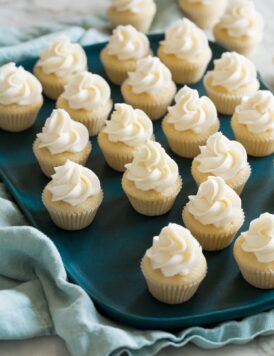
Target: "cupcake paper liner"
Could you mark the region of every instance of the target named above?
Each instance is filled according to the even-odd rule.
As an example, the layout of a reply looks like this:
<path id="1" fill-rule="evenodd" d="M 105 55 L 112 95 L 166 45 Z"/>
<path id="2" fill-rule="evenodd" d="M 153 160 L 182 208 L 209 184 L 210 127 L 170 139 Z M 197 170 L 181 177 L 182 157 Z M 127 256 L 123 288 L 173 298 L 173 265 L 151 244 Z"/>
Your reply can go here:
<path id="1" fill-rule="evenodd" d="M 199 242 L 204 250 L 210 251 L 214 251 L 221 250 L 229 246 L 233 239 L 235 235 L 242 225 L 244 221 L 244 213 L 238 217 L 237 225 L 235 220 L 233 221 L 233 225 L 229 225 L 228 227 L 223 227 L 219 229 L 212 225 L 202 225 L 199 221 L 195 219 L 193 215 L 188 211 L 187 206 L 183 210 L 182 215 L 183 221 L 186 227 L 190 230 L 193 235 Z"/>
<path id="2" fill-rule="evenodd" d="M 35 139 L 33 146 L 33 151 L 36 157 L 40 167 L 42 171 L 45 175 L 49 177 L 55 173 L 54 168 L 63 165 L 69 159 L 74 162 L 80 164 L 84 166 L 91 152 L 92 148 L 90 141 L 83 151 L 76 153 L 65 152 L 57 155 L 52 155 L 47 149 L 47 154 L 45 157 L 44 150 L 46 149 L 40 149 L 38 146 L 38 139 Z"/>
<path id="3" fill-rule="evenodd" d="M 84 210 L 80 212 L 73 212 L 73 208 L 71 212 L 57 209 L 53 206 L 48 203 L 46 196 L 46 191 L 45 188 L 42 194 L 42 199 L 43 203 L 47 209 L 50 216 L 53 222 L 59 227 L 65 230 L 79 230 L 84 228 L 91 224 L 94 219 L 98 209 L 103 199 L 103 194 L 102 198 L 97 206 L 93 208 L 88 210 Z"/>
<path id="4" fill-rule="evenodd" d="M 194 21 L 197 25 L 203 29 L 209 29 L 213 27 L 219 20 L 223 13 L 225 9 L 226 4 L 226 0 L 218 0 L 211 4 L 213 5 L 208 4 L 204 6 L 200 4 L 196 4 L 190 3 L 188 4 L 186 0 L 179 0 L 179 4 L 184 13 Z"/>
<path id="5" fill-rule="evenodd" d="M 61 108 L 67 111 L 70 115 L 72 119 L 81 123 L 85 125 L 89 132 L 90 137 L 98 134 L 104 126 L 107 119 L 112 109 L 113 103 L 111 99 L 106 103 L 101 106 L 97 109 L 92 110 L 94 111 L 89 111 L 81 109 L 77 110 L 70 108 L 67 101 L 60 96 L 56 103 L 56 108 Z"/>
<path id="6" fill-rule="evenodd" d="M 178 304 L 183 303 L 187 301 L 194 295 L 205 276 L 207 272 L 207 269 L 205 260 L 203 261 L 204 265 L 201 269 L 199 276 L 193 276 L 193 280 L 191 280 L 186 283 L 174 283 L 170 282 L 168 276 L 166 281 L 162 281 L 154 279 L 145 268 L 144 257 L 141 262 L 141 270 L 146 280 L 149 291 L 153 297 L 160 301 L 164 303 L 171 304 Z"/>
<path id="7" fill-rule="evenodd" d="M 18 132 L 23 131 L 31 127 L 34 123 L 43 103 L 42 95 L 40 99 L 37 103 L 30 105 L 22 106 L 14 104 L 10 105 L 0 105 L 0 128 L 7 131 L 12 132 Z"/>
<path id="8" fill-rule="evenodd" d="M 245 266 L 239 261 L 237 261 L 238 265 L 239 268 L 244 279 L 250 284 L 257 288 L 264 289 L 273 289 L 274 287 L 274 276 L 273 272 L 266 272 L 258 271 L 250 269 Z"/>
<path id="9" fill-rule="evenodd" d="M 224 114 L 231 115 L 234 113 L 236 106 L 240 104 L 243 97 L 243 96 L 250 95 L 258 90 L 259 86 L 259 82 L 258 81 L 251 87 L 241 93 L 233 94 L 229 93 L 221 92 L 216 89 L 212 88 L 208 82 L 208 78 L 207 73 L 203 79 L 203 83 L 205 88 L 207 92 L 208 97 L 213 101 L 216 107 L 218 112 Z"/>
<path id="10" fill-rule="evenodd" d="M 149 96 L 147 93 L 144 98 L 144 93 L 140 95 L 141 94 L 136 94 L 132 92 L 130 88 L 125 81 L 121 87 L 122 94 L 125 102 L 131 105 L 135 108 L 141 109 L 149 116 L 151 120 L 158 120 L 167 112 L 167 108 L 171 103 L 175 95 L 176 91 L 176 87 L 174 82 L 171 89 L 165 88 L 164 94 L 163 92 L 158 96 Z"/>
<path id="11" fill-rule="evenodd" d="M 194 134 L 191 130 L 183 131 L 177 131 L 174 126 L 174 125 L 167 123 L 168 114 L 162 122 L 162 128 L 164 133 L 166 137 L 170 148 L 173 152 L 182 157 L 191 158 L 197 156 L 200 152 L 199 146 L 205 145 L 207 140 L 209 136 L 218 131 L 220 125 L 219 121 L 205 132 L 198 134 Z"/>
<path id="12" fill-rule="evenodd" d="M 253 253 L 247 252 L 242 250 L 240 241 L 242 240 L 242 236 L 239 236 L 236 241 L 234 245 L 233 251 L 234 257 L 237 263 L 241 273 L 244 279 L 250 284 L 257 288 L 264 289 L 274 289 L 274 276 L 273 263 L 267 264 L 261 263 L 258 261 Z"/>
<path id="13" fill-rule="evenodd" d="M 118 57 L 112 55 L 108 55 L 107 48 L 105 48 L 101 51 L 100 55 L 101 61 L 104 67 L 106 73 L 111 82 L 117 85 L 121 85 L 123 81 L 127 78 L 128 74 L 126 74 L 130 71 L 134 71 L 134 70 L 136 66 L 136 60 L 133 60 L 135 59 L 123 61 L 118 59 Z"/>
<path id="14" fill-rule="evenodd" d="M 153 3 L 151 7 L 144 8 L 141 14 L 135 14 L 129 11 L 125 11 L 121 12 L 116 11 L 111 7 L 108 9 L 107 14 L 109 19 L 113 26 L 113 27 L 117 27 L 119 25 L 126 25 L 130 24 L 134 27 L 139 31 L 146 33 L 150 27 L 156 12 L 156 7 Z"/>
<path id="15" fill-rule="evenodd" d="M 153 196 L 154 197 L 150 196 L 150 191 L 145 192 L 142 197 L 140 193 L 138 196 L 139 191 L 137 188 L 131 189 L 128 186 L 128 181 L 124 174 L 122 180 L 122 187 L 130 202 L 133 208 L 139 213 L 148 216 L 157 216 L 162 215 L 166 213 L 171 209 L 175 202 L 176 198 L 180 191 L 182 186 L 182 181 L 180 177 L 175 185 L 174 183 L 173 192 L 171 189 L 170 194 L 165 195 L 161 193 L 153 191 Z M 133 184 L 135 183 L 129 182 Z"/>
<path id="16" fill-rule="evenodd" d="M 254 53 L 258 45 L 258 43 L 249 43 L 241 38 L 239 39 L 232 38 L 227 35 L 227 33 L 223 33 L 223 29 L 218 28 L 218 23 L 213 29 L 213 33 L 216 41 L 225 47 L 231 50 L 233 50 L 239 53 L 249 57 Z"/>
<path id="17" fill-rule="evenodd" d="M 190 84 L 197 83 L 203 76 L 212 55 L 210 49 L 208 55 L 203 58 L 199 63 L 194 62 L 187 62 L 178 58 L 174 55 L 170 55 L 163 52 L 162 47 L 160 46 L 157 53 L 158 56 L 161 60 L 170 70 L 172 74 L 172 79 L 178 84 Z"/>
<path id="18" fill-rule="evenodd" d="M 43 87 L 43 91 L 45 95 L 49 98 L 53 100 L 56 100 L 64 90 L 64 85 L 65 85 L 67 81 L 67 77 L 58 77 L 52 74 L 47 75 L 43 72 L 41 68 L 36 65 L 34 68 L 34 73 L 41 83 Z"/>
<path id="19" fill-rule="evenodd" d="M 234 177 L 224 181 L 239 195 L 240 195 L 246 183 L 250 176 L 251 172 L 251 168 L 249 164 L 247 162 L 247 166 L 238 172 L 238 174 Z M 202 173 L 198 171 L 198 162 L 196 158 L 194 158 L 192 162 L 191 169 L 191 173 L 197 185 L 199 186 L 203 181 L 207 180 L 208 176 L 212 176 L 210 175 L 212 174 Z"/>
<path id="20" fill-rule="evenodd" d="M 246 127 L 238 122 L 236 115 L 234 114 L 231 120 L 231 126 L 235 136 L 238 141 L 243 144 L 248 154 L 249 155 L 257 157 L 261 157 L 270 155 L 274 153 L 274 136 L 268 133 L 254 134 L 248 131 Z"/>
<path id="21" fill-rule="evenodd" d="M 109 141 L 106 134 L 104 132 L 100 132 L 98 136 L 98 144 L 101 150 L 105 160 L 110 167 L 120 172 L 125 172 L 125 164 L 130 163 L 133 159 L 134 148 L 126 145 L 121 142 L 117 142 L 119 143 Z M 122 145 L 123 149 L 119 149 Z"/>

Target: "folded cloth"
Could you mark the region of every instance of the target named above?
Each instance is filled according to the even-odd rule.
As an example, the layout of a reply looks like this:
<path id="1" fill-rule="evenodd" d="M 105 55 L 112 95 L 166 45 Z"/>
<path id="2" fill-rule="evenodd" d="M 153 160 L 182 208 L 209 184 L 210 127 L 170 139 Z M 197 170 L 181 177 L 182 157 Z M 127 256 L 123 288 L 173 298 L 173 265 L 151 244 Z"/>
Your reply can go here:
<path id="1" fill-rule="evenodd" d="M 29 226 L 15 204 L 10 199 L 3 185 L 0 183 L 0 339 L 21 339 L 44 335 L 56 334 L 63 338 L 71 354 L 77 356 L 120 355 L 124 350 L 133 355 L 152 355 L 168 345 L 179 347 L 191 341 L 202 348 L 216 348 L 228 343 L 246 343 L 258 335 L 268 334 L 274 332 L 274 315 L 273 311 L 256 315 L 237 322 L 228 322 L 212 328 L 193 327 L 174 334 L 162 331 L 141 331 L 112 322 L 98 313 L 93 303 L 86 293 L 79 286 L 69 283 L 61 258 L 55 246 L 49 238 L 36 229 Z M 105 18 L 86 17 L 81 19 L 67 21 L 63 23 L 31 27 L 18 30 L 11 28 L 0 28 L 0 64 L 10 61 L 16 61 L 35 56 L 56 36 L 61 33 L 67 34 L 73 41 L 77 41 L 84 45 L 105 40 L 110 33 L 110 28 Z M 173 21 L 181 16 L 175 0 L 170 0 L 168 7 L 165 0 L 158 0 L 157 5 L 158 10 L 152 31 L 162 30 Z"/>

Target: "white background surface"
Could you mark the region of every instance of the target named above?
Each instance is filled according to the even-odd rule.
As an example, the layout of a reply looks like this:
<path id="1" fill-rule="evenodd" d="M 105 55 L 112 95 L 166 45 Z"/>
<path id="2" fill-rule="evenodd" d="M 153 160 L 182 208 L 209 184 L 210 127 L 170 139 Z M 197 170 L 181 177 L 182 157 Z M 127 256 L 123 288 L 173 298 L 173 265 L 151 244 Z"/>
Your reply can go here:
<path id="1" fill-rule="evenodd" d="M 34 24 L 40 24 L 44 22 L 62 19 L 71 17 L 92 15 L 103 12 L 108 4 L 109 0 L 74 0 L 70 1 L 66 0 L 0 0 L 0 26 L 26 26 Z M 274 336 L 266 336 L 260 337 L 245 345 L 229 345 L 217 350 L 202 350 L 195 346 L 190 344 L 182 348 L 177 349 L 173 348 L 168 348 L 159 353 L 159 356 L 176 356 L 180 355 L 189 356 L 218 356 L 216 355 L 228 356 L 232 355 L 237 356 L 274 356 Z M 258 69 L 274 90 L 274 68 L 273 64 L 274 48 L 274 0 L 254 0 L 257 8 L 263 15 L 265 20 L 265 35 L 261 46 L 254 57 L 254 61 Z M 0 356 L 70 356 L 63 341 L 58 337 L 44 337 L 27 340 L 17 341 L 0 341 Z M 211 37 L 210 33 L 207 34 Z"/>

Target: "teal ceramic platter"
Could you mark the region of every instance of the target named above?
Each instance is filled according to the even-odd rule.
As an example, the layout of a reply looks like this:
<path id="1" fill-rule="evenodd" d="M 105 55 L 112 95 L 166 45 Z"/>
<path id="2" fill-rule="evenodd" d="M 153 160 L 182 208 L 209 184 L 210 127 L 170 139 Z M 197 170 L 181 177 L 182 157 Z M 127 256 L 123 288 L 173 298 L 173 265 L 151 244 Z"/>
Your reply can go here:
<path id="1" fill-rule="evenodd" d="M 208 273 L 194 297 L 187 303 L 175 306 L 162 304 L 153 298 L 149 293 L 139 267 L 140 261 L 146 249 L 151 245 L 153 236 L 159 233 L 162 228 L 170 222 L 182 224 L 181 211 L 188 199 L 188 195 L 196 193 L 197 187 L 190 173 L 191 160 L 181 158 L 171 153 L 163 136 L 160 121 L 154 123 L 156 139 L 163 145 L 178 164 L 184 184 L 172 210 L 162 217 L 146 217 L 134 212 L 121 188 L 121 175 L 107 166 L 97 146 L 96 138 L 92 138 L 93 150 L 87 164 L 100 178 L 104 192 L 104 200 L 93 223 L 86 229 L 75 232 L 70 232 L 59 229 L 51 221 L 41 201 L 41 193 L 48 180 L 41 172 L 31 149 L 36 133 L 40 132 L 46 118 L 50 115 L 55 103 L 47 98 L 35 125 L 29 130 L 19 133 L 9 133 L 0 130 L 0 175 L 18 204 L 31 224 L 46 234 L 55 244 L 61 255 L 70 279 L 81 286 L 90 296 L 104 314 L 117 321 L 140 328 L 176 329 L 194 325 L 210 324 L 242 317 L 274 307 L 274 290 L 265 291 L 257 289 L 247 284 L 241 276 L 232 255 L 232 246 L 220 252 L 205 253 L 208 263 Z M 252 174 L 241 197 L 246 218 L 242 230 L 246 230 L 251 220 L 266 211 L 273 211 L 274 194 L 273 157 L 259 158 L 248 158 L 252 168 Z M 90 71 L 106 77 L 99 59 L 99 54 L 105 43 L 85 47 L 89 62 Z M 229 117 L 220 116 L 222 133 L 233 139 Z M 111 85 L 113 102 L 122 102 L 119 86 Z M 163 34 L 149 35 L 153 50 L 156 51 L 159 40 L 163 39 Z M 210 43 L 214 58 L 218 58 L 224 50 L 218 44 Z M 21 63 L 27 70 L 31 70 L 36 60 L 29 60 Z M 198 89 L 200 94 L 206 94 L 201 82 L 191 86 Z M 261 89 L 268 88 L 261 79 Z"/>

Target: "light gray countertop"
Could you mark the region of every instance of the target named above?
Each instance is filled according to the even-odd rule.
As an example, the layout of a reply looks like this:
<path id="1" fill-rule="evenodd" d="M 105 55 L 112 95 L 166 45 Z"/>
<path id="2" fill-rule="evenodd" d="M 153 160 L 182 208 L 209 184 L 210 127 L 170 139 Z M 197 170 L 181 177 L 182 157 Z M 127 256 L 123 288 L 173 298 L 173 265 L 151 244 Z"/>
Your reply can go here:
<path id="1" fill-rule="evenodd" d="M 0 0 L 0 26 L 9 26 L 18 27 L 44 23 L 50 21 L 64 20 L 65 15 L 67 19 L 71 17 L 92 15 L 103 12 L 107 6 L 109 0 L 79 0 L 75 1 L 59 0 Z M 176 356 L 180 355 L 189 356 L 218 356 L 216 355 L 228 356 L 232 355 L 237 356 L 274 356 L 274 336 L 266 336 L 260 337 L 245 345 L 228 345 L 220 349 L 214 350 L 202 350 L 195 346 L 190 344 L 178 349 L 172 348 L 168 348 L 159 353 L 160 356 Z M 253 60 L 264 78 L 274 89 L 274 68 L 273 64 L 274 50 L 274 23 L 273 19 L 274 7 L 274 0 L 254 0 L 256 7 L 263 15 L 265 22 L 265 33 L 263 41 Z M 55 337 L 44 337 L 27 340 L 17 341 L 0 341 L 0 356 L 68 356 L 69 354 L 63 341 L 59 338 Z M 207 34 L 211 39 L 211 33 Z"/>

